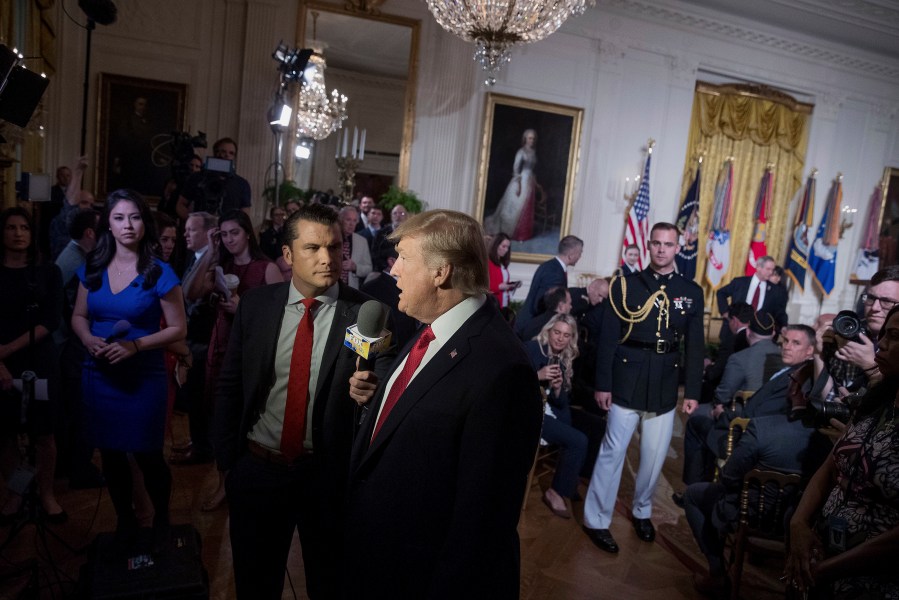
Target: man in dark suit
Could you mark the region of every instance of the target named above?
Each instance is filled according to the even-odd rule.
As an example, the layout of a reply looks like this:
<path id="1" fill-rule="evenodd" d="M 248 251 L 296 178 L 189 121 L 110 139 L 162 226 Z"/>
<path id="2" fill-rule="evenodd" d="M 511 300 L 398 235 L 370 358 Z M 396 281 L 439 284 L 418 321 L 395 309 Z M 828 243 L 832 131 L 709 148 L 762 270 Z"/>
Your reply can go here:
<path id="1" fill-rule="evenodd" d="M 685 494 L 685 507 L 687 519 L 698 545 L 708 561 L 709 575 L 693 574 L 694 585 L 699 592 L 719 596 L 728 590 L 723 541 L 726 533 L 734 530 L 739 516 L 739 501 L 745 475 L 755 468 L 809 476 L 815 472 L 823 457 L 815 428 L 804 427 L 801 421 L 790 421 L 784 414 L 753 418 L 735 446 L 733 452 L 721 471 L 720 482 L 698 482 L 689 486 Z M 790 502 L 789 498 L 776 498 L 777 502 Z M 774 506 L 776 499 L 772 498 L 768 505 Z M 787 491 L 797 493 L 797 489 Z"/>
<path id="2" fill-rule="evenodd" d="M 768 280 L 776 265 L 772 256 L 765 256 L 757 260 L 755 274 L 736 278 L 717 290 L 716 295 L 719 312 L 724 319 L 720 335 L 722 339 L 734 333 L 728 326 L 727 318 L 731 304 L 742 301 L 750 304 L 756 312 L 763 310 L 772 314 L 779 327 L 787 324 L 788 318 L 786 313 L 787 295 L 785 288 L 772 284 Z"/>
<path id="3" fill-rule="evenodd" d="M 374 396 L 374 385 L 350 387 L 350 378 L 356 376 L 356 355 L 343 346 L 346 328 L 356 322 L 360 305 L 369 298 L 339 282 L 343 238 L 336 214 L 330 207 L 314 204 L 300 208 L 285 222 L 284 257 L 292 270 L 292 281 L 252 289 L 243 296 L 238 307 L 216 395 L 215 453 L 219 468 L 227 472 L 226 488 L 230 511 L 230 530 L 237 598 L 281 599 L 286 561 L 295 530 L 300 531 L 308 595 L 313 599 L 338 597 L 337 570 L 350 451 L 360 404 Z M 375 371 L 384 373 L 393 356 L 391 352 L 377 357 Z"/>
<path id="4" fill-rule="evenodd" d="M 520 344 L 492 301 L 487 300 L 488 283 L 487 258 L 481 227 L 470 216 L 440 209 L 411 217 L 393 235 L 399 255 L 393 269 L 400 290 L 399 309 L 427 326 L 406 346 L 382 381 L 353 446 L 344 564 L 347 597 L 374 600 L 399 599 L 518 598 L 520 561 L 517 524 L 529 469 L 532 464 L 542 425 L 542 405 L 537 377 Z"/>
<path id="5" fill-rule="evenodd" d="M 560 239 L 557 255 L 539 266 L 532 279 L 526 300 L 516 316 L 516 330 L 520 332 L 533 317 L 543 312 L 545 308 L 542 303 L 544 296 L 549 289 L 555 287 L 568 287 L 567 274 L 567 268 L 576 264 L 582 255 L 583 249 L 583 241 L 575 236 L 570 235 Z"/>
<path id="6" fill-rule="evenodd" d="M 383 218 L 383 209 L 379 206 L 375 204 L 370 207 L 368 215 L 368 223 L 360 229 L 357 226 L 357 231 L 368 243 L 370 252 L 372 250 L 376 236 L 380 231 Z"/>
<path id="7" fill-rule="evenodd" d="M 557 314 L 570 314 L 572 306 L 572 296 L 568 289 L 563 287 L 552 288 L 544 295 L 544 304 L 546 308 L 542 313 L 534 316 L 520 331 L 518 335 L 525 342 L 532 339 L 539 334 L 545 325 Z"/>

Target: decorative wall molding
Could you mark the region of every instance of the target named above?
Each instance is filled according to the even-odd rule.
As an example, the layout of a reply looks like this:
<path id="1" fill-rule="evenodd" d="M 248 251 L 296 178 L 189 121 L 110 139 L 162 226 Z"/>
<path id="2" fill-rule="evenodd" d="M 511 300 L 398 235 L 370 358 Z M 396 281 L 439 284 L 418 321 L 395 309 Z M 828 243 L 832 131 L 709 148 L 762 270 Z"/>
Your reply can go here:
<path id="1" fill-rule="evenodd" d="M 671 80 L 672 84 L 682 87 L 687 87 L 692 88 L 696 82 L 699 65 L 697 61 L 688 59 L 685 55 L 671 55 L 668 60 L 671 74 Z"/>
<path id="2" fill-rule="evenodd" d="M 853 71 L 859 71 L 892 82 L 899 78 L 899 62 L 885 60 L 881 61 L 798 40 L 763 32 L 758 30 L 667 6 L 662 6 L 639 0 L 599 0 L 598 7 L 604 7 L 671 25 L 696 29 L 731 40 L 737 40 L 823 63 L 830 67 L 837 67 Z"/>
<path id="3" fill-rule="evenodd" d="M 896 118 L 899 113 L 899 104 L 879 104 L 872 106 L 871 112 L 872 122 L 872 126 L 875 130 L 883 132 L 889 132 L 893 126 Z"/>
<path id="4" fill-rule="evenodd" d="M 842 108 L 846 100 L 845 96 L 829 93 L 824 93 L 815 98 L 815 106 L 814 113 L 816 118 L 834 121 L 838 118 L 840 109 Z"/>

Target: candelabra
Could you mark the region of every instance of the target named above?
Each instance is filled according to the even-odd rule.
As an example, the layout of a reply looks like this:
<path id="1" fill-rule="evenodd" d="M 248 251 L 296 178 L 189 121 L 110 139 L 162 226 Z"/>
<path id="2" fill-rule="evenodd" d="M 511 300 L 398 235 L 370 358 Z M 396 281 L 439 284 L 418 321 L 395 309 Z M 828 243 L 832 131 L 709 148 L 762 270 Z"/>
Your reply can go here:
<path id="1" fill-rule="evenodd" d="M 350 203 L 353 199 L 355 184 L 355 175 L 364 158 L 366 135 L 366 129 L 362 130 L 360 139 L 358 128 L 354 127 L 352 146 L 349 152 L 349 136 L 348 129 L 344 129 L 342 148 L 338 139 L 338 148 L 335 154 L 335 159 L 338 171 L 338 181 L 343 203 Z"/>

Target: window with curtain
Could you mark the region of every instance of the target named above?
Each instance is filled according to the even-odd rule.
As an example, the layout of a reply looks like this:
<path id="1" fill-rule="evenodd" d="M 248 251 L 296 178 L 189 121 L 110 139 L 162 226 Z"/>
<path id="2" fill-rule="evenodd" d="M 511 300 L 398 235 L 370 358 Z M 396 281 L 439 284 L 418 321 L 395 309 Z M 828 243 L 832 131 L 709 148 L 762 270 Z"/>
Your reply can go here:
<path id="1" fill-rule="evenodd" d="M 698 156 L 703 156 L 703 174 L 699 208 L 700 220 L 696 280 L 706 290 L 706 304 L 714 310 L 713 291 L 705 278 L 706 258 L 705 245 L 714 206 L 715 182 L 725 159 L 734 158 L 730 254 L 730 267 L 721 284 L 743 275 L 755 223 L 755 206 L 761 180 L 768 163 L 774 164 L 774 191 L 767 223 L 767 250 L 782 265 L 789 236 L 791 202 L 802 185 L 810 124 L 813 105 L 800 102 L 788 95 L 764 86 L 737 84 L 719 85 L 697 82 L 694 99 L 681 194 L 683 199 L 693 179 Z"/>

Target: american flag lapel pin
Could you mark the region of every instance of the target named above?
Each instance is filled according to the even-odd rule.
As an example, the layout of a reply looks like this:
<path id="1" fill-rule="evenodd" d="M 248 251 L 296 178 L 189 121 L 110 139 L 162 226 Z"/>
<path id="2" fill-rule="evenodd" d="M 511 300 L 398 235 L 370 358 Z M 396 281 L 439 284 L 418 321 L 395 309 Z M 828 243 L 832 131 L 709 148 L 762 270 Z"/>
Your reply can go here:
<path id="1" fill-rule="evenodd" d="M 457 355 L 457 351 L 458 350 L 454 349 L 450 352 L 450 357 L 454 359 Z"/>

